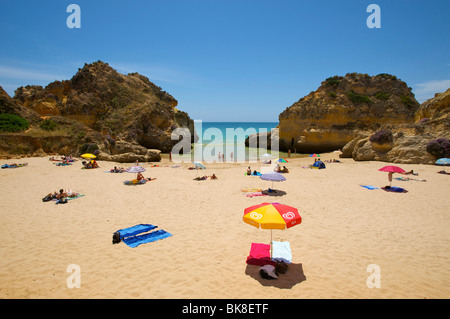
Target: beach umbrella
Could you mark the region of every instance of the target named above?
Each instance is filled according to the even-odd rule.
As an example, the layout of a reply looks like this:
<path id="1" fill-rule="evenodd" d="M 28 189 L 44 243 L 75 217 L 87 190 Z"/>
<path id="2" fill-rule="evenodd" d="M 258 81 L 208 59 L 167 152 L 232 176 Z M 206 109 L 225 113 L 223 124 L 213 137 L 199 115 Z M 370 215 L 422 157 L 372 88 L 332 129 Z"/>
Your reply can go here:
<path id="1" fill-rule="evenodd" d="M 281 182 L 286 180 L 286 178 L 281 174 L 277 172 L 271 171 L 266 173 L 261 174 L 260 178 L 264 180 L 272 181 L 272 189 L 273 187 L 273 182 Z"/>
<path id="2" fill-rule="evenodd" d="M 435 162 L 435 163 L 439 165 L 449 165 L 450 163 L 450 158 L 441 158 L 439 159 Z"/>
<path id="3" fill-rule="evenodd" d="M 256 205 L 244 209 L 243 221 L 246 223 L 258 228 L 271 230 L 271 244 L 272 242 L 272 229 L 278 229 L 283 230 L 294 226 L 300 224 L 302 220 L 297 208 L 278 203 L 264 203 Z"/>
<path id="4" fill-rule="evenodd" d="M 286 163 L 288 162 L 284 159 L 280 158 L 275 161 L 277 162 Z"/>
<path id="5" fill-rule="evenodd" d="M 401 168 L 397 166 L 396 166 L 388 165 L 390 166 L 385 166 L 379 169 L 379 171 L 388 172 L 388 179 L 390 182 L 390 186 L 392 183 L 392 177 L 393 173 L 404 173 L 405 171 Z"/>
<path id="6" fill-rule="evenodd" d="M 194 165 L 195 163 L 196 168 L 205 169 L 206 169 L 206 167 L 200 163 L 198 162 L 193 162 Z"/>
<path id="7" fill-rule="evenodd" d="M 321 156 L 315 153 L 312 154 L 308 156 L 311 157 L 319 157 Z"/>
<path id="8" fill-rule="evenodd" d="M 94 159 L 97 157 L 93 154 L 87 153 L 83 154 L 82 153 L 81 157 L 87 159 Z"/>
<path id="9" fill-rule="evenodd" d="M 132 166 L 124 170 L 127 172 L 130 173 L 136 173 L 136 174 L 146 171 L 146 169 L 144 167 L 140 166 Z"/>
<path id="10" fill-rule="evenodd" d="M 450 163 L 450 159 L 448 158 L 442 158 L 438 159 L 435 163 L 439 165 L 444 165 L 444 172 L 445 170 L 445 165 L 449 165 Z"/>

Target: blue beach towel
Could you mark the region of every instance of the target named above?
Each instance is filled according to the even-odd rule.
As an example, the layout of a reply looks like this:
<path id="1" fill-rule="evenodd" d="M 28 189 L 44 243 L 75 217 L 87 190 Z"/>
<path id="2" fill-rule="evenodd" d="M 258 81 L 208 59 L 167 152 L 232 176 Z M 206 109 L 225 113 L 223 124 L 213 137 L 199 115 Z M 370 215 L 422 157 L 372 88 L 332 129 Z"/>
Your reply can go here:
<path id="1" fill-rule="evenodd" d="M 382 187 L 382 189 L 389 192 L 404 193 L 409 192 L 403 188 L 392 186 L 385 186 L 387 187 Z"/>
<path id="2" fill-rule="evenodd" d="M 140 245 L 141 244 L 152 242 L 172 236 L 173 235 L 161 229 L 156 231 L 141 235 L 129 237 L 124 239 L 123 241 L 130 247 L 134 248 Z"/>
<path id="3" fill-rule="evenodd" d="M 287 263 L 291 263 L 292 261 L 292 255 L 290 247 L 290 243 L 286 241 L 285 242 L 273 241 L 272 242 L 272 260 L 275 261 L 283 261 Z"/>
<path id="4" fill-rule="evenodd" d="M 362 187 L 366 188 L 370 190 L 379 189 L 378 187 L 375 187 L 371 185 L 359 185 Z"/>
<path id="5" fill-rule="evenodd" d="M 147 232 L 156 228 L 157 228 L 157 226 L 149 224 L 140 224 L 127 228 L 116 231 L 120 234 L 121 239 L 125 239 L 123 238 L 134 236 L 141 233 L 146 232 Z"/>

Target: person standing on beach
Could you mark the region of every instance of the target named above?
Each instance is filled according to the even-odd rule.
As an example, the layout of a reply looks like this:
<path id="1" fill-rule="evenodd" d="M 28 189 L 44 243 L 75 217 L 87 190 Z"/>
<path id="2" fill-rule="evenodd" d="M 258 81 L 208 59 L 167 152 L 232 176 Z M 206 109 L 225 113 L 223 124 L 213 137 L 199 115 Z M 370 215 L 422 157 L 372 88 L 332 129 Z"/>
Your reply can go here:
<path id="1" fill-rule="evenodd" d="M 234 153 L 232 151 L 230 154 L 231 162 L 233 162 L 233 157 Z"/>
<path id="2" fill-rule="evenodd" d="M 219 163 L 222 157 L 221 156 L 221 152 L 219 152 L 218 155 L 218 161 Z"/>

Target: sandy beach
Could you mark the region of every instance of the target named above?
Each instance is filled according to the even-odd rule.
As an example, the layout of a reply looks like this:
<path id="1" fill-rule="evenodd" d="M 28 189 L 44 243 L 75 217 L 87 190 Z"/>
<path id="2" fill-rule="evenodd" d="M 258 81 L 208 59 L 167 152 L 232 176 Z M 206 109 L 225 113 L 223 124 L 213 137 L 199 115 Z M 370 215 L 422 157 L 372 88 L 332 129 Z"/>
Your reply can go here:
<path id="1" fill-rule="evenodd" d="M 267 189 L 272 183 L 244 174 L 249 163 L 224 163 L 205 164 L 206 171 L 188 170 L 189 162 L 174 169 L 166 158 L 159 163 L 140 163 L 146 170 L 143 176 L 157 179 L 144 185 L 127 186 L 122 183 L 135 177 L 129 173 L 113 174 L 104 172 L 116 166 L 128 167 L 132 165 L 98 161 L 100 169 L 84 170 L 80 161 L 68 166 L 57 166 L 46 157 L 1 160 L 2 164 L 28 162 L 28 167 L 0 170 L 0 233 L 2 238 L 0 266 L 0 298 L 238 298 L 286 298 L 293 299 L 316 298 L 450 298 L 450 199 L 449 195 L 450 176 L 437 173 L 442 167 L 425 165 L 397 165 L 408 171 L 412 169 L 419 174 L 408 181 L 393 180 L 393 185 L 405 188 L 407 193 L 387 192 L 381 189 L 368 190 L 360 185 L 382 187 L 389 184 L 386 173 L 377 170 L 390 163 L 379 162 L 356 162 L 351 159 L 340 159 L 341 163 L 326 163 L 326 170 L 302 168 L 314 162 L 313 158 L 290 158 L 285 165 L 291 171 L 285 175 L 287 181 L 273 184 L 278 196 L 246 197 L 242 189 L 247 187 Z M 242 221 L 244 208 L 264 202 L 277 202 L 298 208 L 303 223 L 289 229 L 273 231 L 273 240 L 290 242 L 293 260 L 286 274 L 280 275 L 279 280 L 263 280 L 259 274 L 259 267 L 245 264 L 252 243 L 270 243 L 270 230 L 257 229 Z M 111 244 L 114 231 L 137 224 L 153 224 L 173 235 L 167 238 L 132 248 L 123 243 Z M 64 205 L 41 201 L 45 195 L 61 188 L 68 188 L 85 195 Z M 68 265 L 78 265 L 80 270 L 80 288 L 68 288 Z M 371 274 L 367 269 L 372 263 L 380 268 L 380 288 L 369 288 L 366 281 Z M 194 181 L 195 176 L 217 174 L 218 180 Z M 336 152 L 322 155 L 323 160 L 338 158 Z M 250 163 L 252 169 L 261 170 L 262 164 Z"/>

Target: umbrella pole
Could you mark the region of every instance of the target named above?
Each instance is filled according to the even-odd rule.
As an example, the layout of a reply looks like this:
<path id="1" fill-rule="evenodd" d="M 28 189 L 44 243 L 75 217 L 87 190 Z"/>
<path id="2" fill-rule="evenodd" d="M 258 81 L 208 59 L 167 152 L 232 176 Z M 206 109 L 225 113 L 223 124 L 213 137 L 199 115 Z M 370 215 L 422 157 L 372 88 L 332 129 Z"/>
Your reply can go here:
<path id="1" fill-rule="evenodd" d="M 270 257 L 272 260 L 272 251 L 273 253 L 272 249 L 273 251 L 272 238 L 272 228 L 271 230 L 271 234 L 270 249 Z"/>

